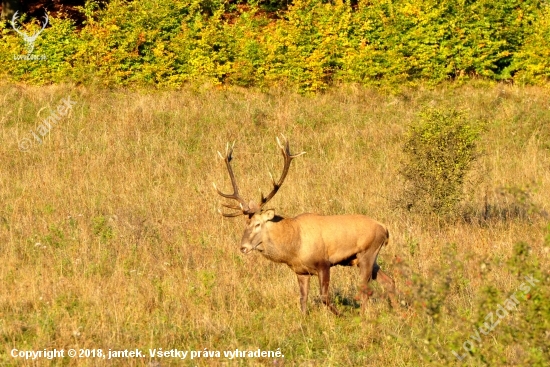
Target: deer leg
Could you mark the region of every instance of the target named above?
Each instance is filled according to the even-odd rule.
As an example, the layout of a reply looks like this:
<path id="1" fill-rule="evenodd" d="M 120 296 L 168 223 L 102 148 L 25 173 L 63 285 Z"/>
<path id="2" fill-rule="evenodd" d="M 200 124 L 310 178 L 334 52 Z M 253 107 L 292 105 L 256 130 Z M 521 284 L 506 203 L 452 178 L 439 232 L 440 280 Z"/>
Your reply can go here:
<path id="1" fill-rule="evenodd" d="M 395 284 L 394 280 L 390 277 L 383 271 L 381 270 L 379 265 L 375 261 L 373 269 L 372 278 L 377 281 L 383 286 L 387 293 L 390 300 L 391 305 L 393 308 L 397 308 L 398 304 L 395 297 Z"/>
<path id="2" fill-rule="evenodd" d="M 368 299 L 372 295 L 373 291 L 369 288 L 369 284 L 374 274 L 373 270 L 375 262 L 376 255 L 368 252 L 363 253 L 358 255 L 358 265 L 360 269 L 360 276 L 362 280 L 362 283 L 360 291 L 360 298 L 362 299 L 361 306 L 362 310 L 365 310 Z"/>
<path id="3" fill-rule="evenodd" d="M 300 299 L 301 311 L 305 314 L 307 310 L 307 301 L 309 289 L 310 275 L 301 275 L 297 275 L 300 291 Z"/>
<path id="4" fill-rule="evenodd" d="M 326 305 L 329 309 L 332 312 L 336 315 L 340 315 L 337 309 L 330 303 L 329 294 L 330 270 L 330 265 L 326 264 L 328 265 L 321 266 L 321 267 L 318 271 L 319 282 L 320 282 L 321 299 L 324 305 Z"/>

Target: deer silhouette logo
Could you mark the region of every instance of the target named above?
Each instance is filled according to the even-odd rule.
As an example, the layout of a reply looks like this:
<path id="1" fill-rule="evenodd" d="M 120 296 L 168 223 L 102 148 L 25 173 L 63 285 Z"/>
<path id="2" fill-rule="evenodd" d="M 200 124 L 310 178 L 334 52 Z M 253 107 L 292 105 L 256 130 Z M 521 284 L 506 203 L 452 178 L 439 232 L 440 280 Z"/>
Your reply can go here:
<path id="1" fill-rule="evenodd" d="M 41 29 L 33 34 L 29 35 L 22 31 L 16 24 L 18 20 L 18 11 L 16 11 L 12 17 L 11 24 L 14 30 L 20 35 L 21 35 L 26 44 L 27 52 L 30 56 L 34 49 L 34 43 L 39 35 L 41 34 L 47 25 L 49 20 L 47 12 L 44 17 L 44 22 Z"/>

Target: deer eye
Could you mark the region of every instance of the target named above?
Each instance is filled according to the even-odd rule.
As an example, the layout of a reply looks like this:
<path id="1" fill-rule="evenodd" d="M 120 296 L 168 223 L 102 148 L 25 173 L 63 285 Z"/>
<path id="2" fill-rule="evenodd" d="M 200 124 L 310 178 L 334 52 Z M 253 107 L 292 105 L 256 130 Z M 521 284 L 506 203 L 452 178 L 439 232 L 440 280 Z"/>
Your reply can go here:
<path id="1" fill-rule="evenodd" d="M 255 226 L 256 228 L 260 227 L 260 223 L 256 223 Z"/>

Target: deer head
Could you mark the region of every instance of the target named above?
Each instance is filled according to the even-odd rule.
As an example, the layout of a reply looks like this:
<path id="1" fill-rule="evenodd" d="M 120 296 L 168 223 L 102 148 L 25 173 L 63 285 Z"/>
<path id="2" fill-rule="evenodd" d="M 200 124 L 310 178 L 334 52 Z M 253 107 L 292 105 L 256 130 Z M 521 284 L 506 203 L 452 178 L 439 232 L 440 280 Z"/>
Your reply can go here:
<path id="1" fill-rule="evenodd" d="M 262 210 L 265 205 L 272 199 L 282 185 L 287 175 L 292 160 L 306 152 L 302 152 L 294 155 L 290 153 L 289 142 L 283 135 L 283 143 L 277 138 L 277 143 L 281 151 L 284 158 L 284 166 L 280 178 L 276 181 L 270 173 L 273 188 L 267 196 L 262 195 L 259 203 L 252 201 L 248 202 L 240 196 L 238 188 L 231 165 L 234 143 L 231 147 L 227 144 L 225 158 L 219 151 L 218 153 L 221 159 L 225 161 L 233 188 L 233 193 L 227 194 L 222 192 L 213 184 L 219 195 L 227 199 L 237 200 L 237 204 L 221 204 L 225 207 L 237 211 L 230 213 L 225 213 L 219 210 L 220 214 L 226 217 L 233 217 L 243 215 L 248 215 L 246 226 L 241 242 L 241 252 L 247 253 L 253 250 L 263 251 L 262 245 L 265 234 L 264 227 L 275 218 L 275 214 L 274 210 Z"/>

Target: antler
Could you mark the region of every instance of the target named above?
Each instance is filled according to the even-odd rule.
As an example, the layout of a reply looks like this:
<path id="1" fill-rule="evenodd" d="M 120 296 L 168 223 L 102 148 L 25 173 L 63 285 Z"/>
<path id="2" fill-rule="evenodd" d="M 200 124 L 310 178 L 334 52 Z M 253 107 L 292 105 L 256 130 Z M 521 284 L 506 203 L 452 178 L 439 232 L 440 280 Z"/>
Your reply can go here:
<path id="1" fill-rule="evenodd" d="M 226 217 L 233 217 L 245 214 L 250 216 L 259 211 L 277 192 L 283 183 L 289 169 L 291 160 L 306 153 L 304 152 L 293 155 L 290 152 L 289 143 L 285 136 L 282 135 L 284 146 L 278 138 L 276 139 L 284 158 L 284 166 L 282 174 L 277 182 L 271 177 L 273 185 L 273 189 L 267 196 L 261 195 L 261 201 L 259 206 L 254 202 L 247 203 L 239 194 L 234 174 L 230 163 L 232 158 L 234 143 L 231 147 L 227 143 L 225 159 L 218 150 L 218 154 L 225 162 L 233 187 L 233 194 L 228 194 L 222 193 L 216 186 L 214 182 L 214 187 L 218 193 L 220 195 L 225 198 L 236 200 L 239 204 L 230 205 L 228 204 L 222 204 L 224 207 L 235 210 L 239 210 L 241 212 L 227 213 L 223 213 L 220 209 L 219 212 Z"/>
<path id="2" fill-rule="evenodd" d="M 47 25 L 49 21 L 49 18 L 46 12 L 44 17 L 45 19 L 45 21 L 41 29 L 38 31 L 31 37 L 33 40 L 34 41 L 40 33 L 42 33 L 45 28 Z"/>
<path id="3" fill-rule="evenodd" d="M 282 134 L 281 135 L 284 141 L 284 147 L 278 137 L 276 138 L 278 146 L 280 148 L 284 158 L 284 166 L 283 171 L 278 181 L 276 183 L 271 173 L 270 175 L 272 180 L 273 188 L 271 192 L 267 196 L 261 195 L 260 209 L 272 199 L 282 185 L 285 179 L 289 169 L 291 161 L 295 158 L 301 156 L 307 152 L 303 152 L 293 155 L 290 153 L 289 142 L 287 138 Z"/>
<path id="4" fill-rule="evenodd" d="M 24 37 L 27 37 L 26 33 L 22 32 L 18 29 L 16 25 L 16 21 L 18 20 L 18 11 L 16 11 L 12 17 L 11 24 L 13 29 L 19 34 Z"/>
<path id="5" fill-rule="evenodd" d="M 242 212 L 227 213 L 223 213 L 220 209 L 219 211 L 223 216 L 228 217 L 233 217 L 245 214 L 250 215 L 257 211 L 258 207 L 257 209 L 254 204 L 252 210 L 249 204 L 241 197 L 238 191 L 238 188 L 234 174 L 230 163 L 233 157 L 232 156 L 234 145 L 234 142 L 230 148 L 229 143 L 226 146 L 226 153 L 224 158 L 218 150 L 218 154 L 222 160 L 224 160 L 230 177 L 233 188 L 233 194 L 226 194 L 222 192 L 217 188 L 215 183 L 213 184 L 218 194 L 225 198 L 230 199 L 236 200 L 240 203 L 233 205 L 225 204 L 221 204 L 227 208 L 236 210 L 240 210 Z"/>

